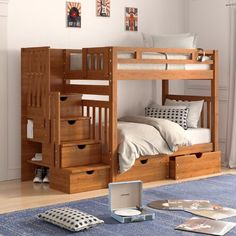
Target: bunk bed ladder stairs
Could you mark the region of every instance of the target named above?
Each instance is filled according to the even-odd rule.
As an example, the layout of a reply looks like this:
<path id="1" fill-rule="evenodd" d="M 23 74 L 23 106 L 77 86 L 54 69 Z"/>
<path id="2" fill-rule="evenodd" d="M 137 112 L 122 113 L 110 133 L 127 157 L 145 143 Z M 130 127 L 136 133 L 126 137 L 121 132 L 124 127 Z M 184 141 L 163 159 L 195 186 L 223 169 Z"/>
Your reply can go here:
<path id="1" fill-rule="evenodd" d="M 107 185 L 109 178 L 109 165 L 102 163 L 102 146 L 100 141 L 98 140 L 91 139 L 91 117 L 83 116 L 81 94 L 61 94 L 56 92 L 52 94 L 52 130 L 51 134 L 55 144 L 55 168 L 51 168 L 50 173 L 50 186 L 56 189 L 69 193 L 74 193 L 103 188 L 107 187 Z"/>

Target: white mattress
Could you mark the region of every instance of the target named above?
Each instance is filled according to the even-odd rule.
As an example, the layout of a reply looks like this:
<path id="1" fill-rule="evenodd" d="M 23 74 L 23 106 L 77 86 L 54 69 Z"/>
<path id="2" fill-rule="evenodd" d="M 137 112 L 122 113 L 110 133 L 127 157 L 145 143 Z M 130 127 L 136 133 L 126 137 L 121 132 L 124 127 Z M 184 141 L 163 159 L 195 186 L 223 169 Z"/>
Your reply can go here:
<path id="1" fill-rule="evenodd" d="M 211 130 L 206 128 L 187 128 L 189 129 L 185 130 L 187 136 L 190 140 L 193 145 L 195 144 L 210 143 L 211 141 Z M 119 132 L 123 129 L 121 128 L 125 128 L 125 127 L 124 123 L 120 122 L 118 122 L 118 126 Z M 155 129 L 152 129 L 152 132 L 156 132 Z M 123 124 L 124 125 L 119 125 L 119 124 Z M 127 123 L 128 125 L 128 122 L 124 122 Z M 136 123 L 135 125 L 137 125 Z"/>
<path id="2" fill-rule="evenodd" d="M 127 64 L 119 63 L 117 69 L 120 70 L 171 70 L 208 70 L 210 69 L 210 65 L 206 64 L 167 64 L 167 69 L 165 64 L 141 64 L 143 63 L 137 64 Z M 166 59 L 185 60 L 189 59 L 189 55 L 182 54 L 168 54 L 167 56 L 163 54 L 159 53 L 152 53 L 154 52 L 147 53 L 147 52 L 142 54 L 142 59 Z M 133 59 L 134 57 L 134 53 L 130 52 L 121 52 L 119 53 L 118 54 L 118 59 Z M 204 60 L 209 60 L 210 58 L 205 56 Z"/>
<path id="3" fill-rule="evenodd" d="M 211 133 L 210 129 L 204 128 L 190 128 L 185 131 L 188 137 L 191 141 L 193 145 L 196 144 L 206 143 L 210 143 L 211 141 Z"/>

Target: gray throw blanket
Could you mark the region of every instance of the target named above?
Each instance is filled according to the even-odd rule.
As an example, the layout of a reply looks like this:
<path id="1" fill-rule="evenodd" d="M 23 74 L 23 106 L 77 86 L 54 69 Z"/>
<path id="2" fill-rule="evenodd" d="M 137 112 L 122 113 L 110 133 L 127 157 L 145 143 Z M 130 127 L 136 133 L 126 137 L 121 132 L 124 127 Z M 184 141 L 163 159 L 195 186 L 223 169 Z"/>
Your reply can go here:
<path id="1" fill-rule="evenodd" d="M 120 174 L 130 169 L 133 165 L 136 159 L 141 156 L 148 155 L 167 154 L 171 154 L 179 149 L 177 147 L 184 146 L 190 146 L 191 144 L 190 140 L 187 137 L 183 128 L 177 124 L 168 120 L 164 119 L 155 118 L 140 116 L 131 116 L 127 117 L 119 118 L 118 129 L 119 141 L 120 145 L 118 150 L 119 156 Z"/>

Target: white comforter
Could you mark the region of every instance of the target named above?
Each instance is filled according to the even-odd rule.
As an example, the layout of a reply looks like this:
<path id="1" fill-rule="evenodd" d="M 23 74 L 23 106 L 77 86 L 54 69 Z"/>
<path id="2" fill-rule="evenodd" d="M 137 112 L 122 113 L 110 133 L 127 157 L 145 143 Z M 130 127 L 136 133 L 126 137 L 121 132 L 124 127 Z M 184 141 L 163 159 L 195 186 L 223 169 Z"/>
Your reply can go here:
<path id="1" fill-rule="evenodd" d="M 191 146 L 191 141 L 187 137 L 182 127 L 175 123 L 165 119 L 154 118 L 139 116 L 132 116 L 119 119 L 118 128 L 118 137 L 120 145 L 118 150 L 119 156 L 120 174 L 130 169 L 134 164 L 135 160 L 141 156 L 146 155 L 166 154 L 170 154 L 178 150 L 178 146 Z"/>

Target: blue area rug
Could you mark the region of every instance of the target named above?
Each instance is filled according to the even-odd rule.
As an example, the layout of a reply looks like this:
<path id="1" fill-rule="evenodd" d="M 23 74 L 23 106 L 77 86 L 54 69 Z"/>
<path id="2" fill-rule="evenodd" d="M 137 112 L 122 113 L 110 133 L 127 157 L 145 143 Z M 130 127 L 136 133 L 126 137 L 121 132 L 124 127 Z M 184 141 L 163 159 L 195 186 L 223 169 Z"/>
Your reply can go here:
<path id="1" fill-rule="evenodd" d="M 67 235 L 102 236 L 161 236 L 184 235 L 201 235 L 192 233 L 173 230 L 176 226 L 182 223 L 188 218 L 192 217 L 192 214 L 181 211 L 166 211 L 154 210 L 156 215 L 156 219 L 152 221 L 138 222 L 137 223 L 121 224 L 111 218 L 108 205 L 108 197 L 99 197 L 96 198 L 74 202 L 27 210 L 0 215 L 0 235 L 9 236 L 42 236 L 63 236 Z M 221 204 L 227 207 L 236 208 L 236 175 L 223 175 L 221 176 L 213 177 L 200 180 L 192 181 L 153 188 L 145 190 L 143 195 L 144 205 L 152 201 L 160 199 L 204 199 L 209 200 L 214 203 Z M 82 232 L 76 233 L 72 233 L 68 231 L 44 222 L 37 218 L 37 214 L 49 209 L 61 207 L 63 206 L 67 206 L 80 209 L 80 210 L 96 216 L 105 221 L 105 224 L 99 225 Z M 236 236 L 236 228 L 235 228 L 226 235 L 228 236 Z M 224 220 L 227 221 L 236 222 L 236 217 L 232 217 Z"/>

